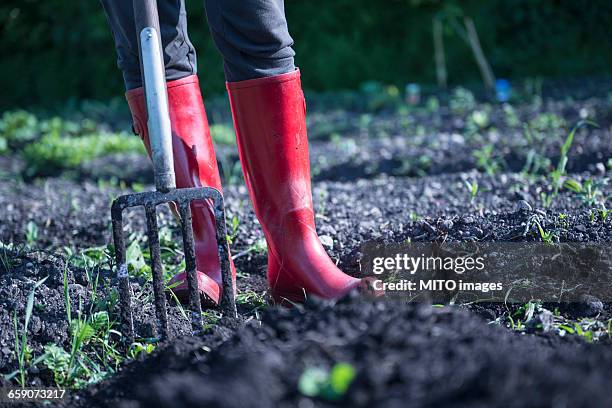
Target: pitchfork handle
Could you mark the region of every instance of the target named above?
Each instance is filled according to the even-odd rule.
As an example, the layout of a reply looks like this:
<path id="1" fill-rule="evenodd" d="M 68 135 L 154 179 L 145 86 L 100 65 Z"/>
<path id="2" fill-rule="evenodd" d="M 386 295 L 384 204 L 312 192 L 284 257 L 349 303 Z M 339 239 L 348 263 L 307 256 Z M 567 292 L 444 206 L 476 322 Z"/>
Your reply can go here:
<path id="1" fill-rule="evenodd" d="M 159 19 L 156 0 L 133 0 L 135 23 L 138 40 L 142 80 L 145 91 L 145 97 L 147 106 L 149 138 L 154 168 L 155 185 L 158 191 L 167 192 L 176 187 L 172 149 L 172 138 L 165 75 L 165 69 L 159 23 Z"/>

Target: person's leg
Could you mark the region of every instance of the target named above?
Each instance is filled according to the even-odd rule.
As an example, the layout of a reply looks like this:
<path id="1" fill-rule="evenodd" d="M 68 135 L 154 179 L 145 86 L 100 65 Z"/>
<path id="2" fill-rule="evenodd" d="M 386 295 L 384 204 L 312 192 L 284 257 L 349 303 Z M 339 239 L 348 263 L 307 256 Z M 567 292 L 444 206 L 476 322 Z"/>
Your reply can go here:
<path id="1" fill-rule="evenodd" d="M 196 54 L 188 38 L 184 0 L 158 0 L 160 24 L 165 61 L 169 109 L 173 140 L 173 150 L 176 184 L 180 188 L 210 186 L 221 190 L 221 183 L 207 119 L 196 72 Z M 132 0 L 102 0 L 114 36 L 119 66 L 123 73 L 127 91 L 126 95 L 133 119 L 135 132 L 141 136 L 148 151 L 147 111 L 141 82 L 137 38 L 134 23 Z M 215 304 L 219 302 L 222 284 L 215 232 L 214 210 L 208 202 L 192 203 L 193 225 L 199 288 L 205 299 Z M 181 301 L 187 301 L 187 286 L 184 272 L 172 279 L 179 284 L 173 289 Z"/>
<path id="2" fill-rule="evenodd" d="M 255 212 L 264 231 L 268 246 L 268 279 L 273 298 L 279 301 L 301 302 L 310 294 L 325 298 L 338 298 L 361 284 L 360 280 L 344 274 L 328 256 L 319 239 L 315 227 L 312 200 L 308 146 L 305 117 L 305 104 L 298 70 L 294 67 L 292 41 L 287 28 L 283 0 L 206 0 L 206 8 L 213 37 L 224 57 L 228 90 L 243 171 Z"/>
<path id="3" fill-rule="evenodd" d="M 195 75 L 197 71 L 196 52 L 187 35 L 187 21 L 184 0 L 158 0 L 158 8 L 166 74 L 166 79 L 170 81 L 183 78 L 191 75 Z M 101 0 L 114 39 L 117 56 L 117 65 L 123 74 L 126 90 L 142 87 L 138 50 L 137 34 L 134 22 L 133 2 L 129 0 Z"/>
<path id="4" fill-rule="evenodd" d="M 282 74 L 295 70 L 294 59 L 293 40 L 289 33 L 285 16 L 283 0 L 205 0 L 205 7 L 211 33 L 214 41 L 223 56 L 225 72 L 227 81 L 233 82 Z"/>

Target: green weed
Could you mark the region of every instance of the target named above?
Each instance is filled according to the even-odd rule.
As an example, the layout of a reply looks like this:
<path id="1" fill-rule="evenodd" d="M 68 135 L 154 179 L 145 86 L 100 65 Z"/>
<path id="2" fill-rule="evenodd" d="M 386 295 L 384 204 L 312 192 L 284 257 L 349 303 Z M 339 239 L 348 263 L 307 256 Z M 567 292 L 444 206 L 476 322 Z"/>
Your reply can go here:
<path id="1" fill-rule="evenodd" d="M 132 275 L 139 276 L 145 275 L 146 276 L 150 275 L 150 268 L 147 263 L 145 259 L 145 255 L 141 247 L 140 243 L 144 238 L 144 236 L 141 236 L 135 233 L 132 233 L 129 238 L 130 243 L 126 249 L 126 261 L 128 268 L 128 270 Z"/>
<path id="2" fill-rule="evenodd" d="M 540 200 L 544 208 L 548 208 L 553 205 L 552 204 L 554 200 L 555 196 L 554 194 L 550 193 L 541 192 L 540 195 Z"/>
<path id="3" fill-rule="evenodd" d="M 12 271 L 13 263 L 7 251 L 7 248 L 0 241 L 0 261 L 1 265 L 4 270 L 4 271 L 9 273 Z"/>
<path id="4" fill-rule="evenodd" d="M 468 122 L 468 127 L 475 131 L 481 130 L 487 128 L 490 124 L 490 107 L 486 106 L 484 107 L 486 108 L 478 110 L 474 110 L 469 117 Z"/>
<path id="5" fill-rule="evenodd" d="M 114 373 L 125 358 L 117 349 L 114 340 L 121 337 L 121 333 L 116 331 L 107 311 L 96 311 L 87 316 L 82 313 L 80 298 L 76 315 L 73 314 L 69 292 L 67 270 L 66 266 L 63 275 L 63 286 L 66 317 L 69 324 L 71 341 L 69 352 L 54 344 L 45 345 L 45 353 L 41 358 L 42 364 L 53 373 L 55 385 L 62 387 L 79 388 L 102 379 L 110 373 Z"/>
<path id="6" fill-rule="evenodd" d="M 304 395 L 310 397 L 316 397 L 331 401 L 336 401 L 341 399 L 347 392 L 356 375 L 356 370 L 351 364 L 345 363 L 336 363 L 329 371 L 322 368 L 312 367 L 305 369 L 298 382 L 298 390 Z"/>
<path id="7" fill-rule="evenodd" d="M 146 344 L 135 342 L 130 345 L 128 352 L 128 357 L 131 359 L 136 359 L 142 355 L 147 355 L 153 352 L 156 346 L 150 343 Z"/>
<path id="8" fill-rule="evenodd" d="M 564 213 L 560 213 L 558 216 L 559 221 L 562 227 L 567 228 L 569 224 L 568 223 L 568 215 Z"/>
<path id="9" fill-rule="evenodd" d="M 222 180 L 224 185 L 232 185 L 239 184 L 243 178 L 241 165 L 240 161 L 232 159 L 231 155 L 225 155 L 220 157 L 221 172 Z"/>
<path id="10" fill-rule="evenodd" d="M 458 114 L 463 114 L 467 112 L 475 109 L 477 105 L 476 100 L 472 92 L 466 89 L 467 88 L 457 87 L 453 92 L 450 98 L 449 102 L 449 106 L 453 113 Z"/>
<path id="11" fill-rule="evenodd" d="M 539 152 L 539 149 L 545 137 L 545 134 L 532 128 L 528 123 L 523 123 L 523 134 L 529 148 L 527 155 L 525 164 L 522 171 L 525 175 L 535 175 L 547 172 L 551 165 L 551 160 Z"/>
<path id="12" fill-rule="evenodd" d="M 475 199 L 479 192 L 479 186 L 478 181 L 474 180 L 476 181 L 471 182 L 467 180 L 464 180 L 464 184 L 468 192 L 470 197 L 470 200 L 472 203 Z"/>
<path id="13" fill-rule="evenodd" d="M 27 369 L 31 360 L 31 351 L 28 345 L 28 327 L 31 319 L 34 303 L 35 290 L 46 281 L 48 277 L 45 277 L 35 283 L 28 296 L 25 311 L 25 320 L 21 332 L 19 329 L 16 310 L 13 314 L 13 321 L 15 337 L 15 349 L 14 351 L 17 359 L 18 367 L 17 371 L 7 376 L 6 379 L 9 380 L 17 375 L 17 381 L 21 387 L 25 387 L 26 383 Z"/>
<path id="14" fill-rule="evenodd" d="M 35 139 L 39 133 L 39 122 L 36 116 L 26 111 L 20 110 L 15 111 L 9 111 L 5 112 L 0 120 L 0 138 L 5 148 L 5 150 L 15 145 L 29 142 Z"/>
<path id="15" fill-rule="evenodd" d="M 603 204 L 601 208 L 597 210 L 600 217 L 603 222 L 605 222 L 606 221 L 610 211 L 611 210 L 607 209 Z"/>
<path id="16" fill-rule="evenodd" d="M 559 329 L 566 333 L 575 335 L 584 339 L 586 342 L 591 343 L 593 342 L 595 337 L 593 331 L 589 329 L 584 329 L 579 322 L 575 322 L 572 324 L 560 324 Z"/>
<path id="17" fill-rule="evenodd" d="M 110 154 L 131 152 L 144 154 L 144 149 L 140 140 L 126 133 L 100 133 L 71 137 L 66 137 L 57 132 L 45 133 L 39 140 L 27 145 L 20 154 L 26 163 L 26 176 L 41 176 L 50 175 L 59 170 L 78 167 L 82 163 L 90 161 L 95 158 Z"/>
<path id="18" fill-rule="evenodd" d="M 541 193 L 540 196 L 544 207 L 550 207 L 555 199 L 558 195 L 559 190 L 562 186 L 564 178 L 566 174 L 566 168 L 568 160 L 568 155 L 576 133 L 581 127 L 588 126 L 599 127 L 596 123 L 589 121 L 582 120 L 575 125 L 569 133 L 560 149 L 560 157 L 556 167 L 549 175 L 549 179 L 553 189 L 551 193 Z"/>
<path id="19" fill-rule="evenodd" d="M 80 388 L 88 384 L 96 382 L 104 378 L 109 374 L 116 372 L 124 358 L 116 348 L 111 336 L 119 337 L 120 333 L 112 328 L 114 323 L 110 321 L 107 311 L 99 311 L 86 318 L 79 312 L 77 317 L 72 319 L 71 330 L 71 345 L 69 353 L 55 344 L 48 344 L 45 348 L 45 355 L 41 363 L 53 373 L 55 385 L 62 387 Z M 89 353 L 84 350 L 85 344 L 89 346 Z"/>
<path id="20" fill-rule="evenodd" d="M 248 248 L 250 252 L 252 252 L 260 254 L 265 254 L 267 251 L 267 243 L 265 239 L 259 239 Z"/>
<path id="21" fill-rule="evenodd" d="M 553 316 L 552 326 L 561 337 L 568 335 L 573 335 L 581 338 L 587 342 L 594 342 L 606 336 L 610 339 L 612 326 L 612 318 L 605 323 L 596 319 L 583 319 L 579 321 L 568 319 L 562 316 L 557 308 L 552 312 Z M 526 327 L 525 323 L 530 321 L 539 313 L 544 310 L 541 301 L 533 300 L 520 306 L 506 317 L 507 321 L 507 327 L 516 331 L 525 331 Z M 499 322 L 499 319 L 494 322 Z"/>
<path id="22" fill-rule="evenodd" d="M 518 115 L 516 112 L 515 108 L 511 105 L 507 103 L 503 105 L 503 109 L 505 122 L 508 127 L 514 128 L 519 127 L 520 123 L 520 120 Z"/>
<path id="23" fill-rule="evenodd" d="M 222 317 L 222 313 L 217 310 L 210 309 L 202 311 L 203 325 L 203 331 L 207 331 L 213 328 L 218 322 Z"/>
<path id="24" fill-rule="evenodd" d="M 267 250 L 267 244 L 265 239 L 259 239 L 251 245 L 246 249 L 235 254 L 232 257 L 234 260 L 252 253 L 259 254 L 265 254 Z"/>
<path id="25" fill-rule="evenodd" d="M 528 175 L 535 175 L 540 174 L 544 172 L 551 167 L 551 160 L 548 158 L 540 154 L 536 149 L 533 148 L 528 151 L 526 161 L 524 166 L 522 170 L 523 174 Z"/>
<path id="26" fill-rule="evenodd" d="M 589 206 L 594 206 L 598 204 L 603 204 L 603 193 L 602 188 L 607 184 L 608 180 L 604 178 L 605 179 L 596 180 L 589 178 L 582 183 L 573 179 L 566 179 L 563 184 L 563 187 L 577 194 L 583 203 Z"/>
<path id="27" fill-rule="evenodd" d="M 26 226 L 26 231 L 25 235 L 28 246 L 33 246 L 36 242 L 38 238 L 38 227 L 33 221 L 29 221 Z"/>
<path id="28" fill-rule="evenodd" d="M 530 128 L 542 133 L 547 133 L 552 131 L 556 131 L 564 128 L 566 124 L 565 120 L 561 117 L 554 113 L 546 112 L 539 114 L 528 123 Z"/>
<path id="29" fill-rule="evenodd" d="M 474 151 L 473 155 L 476 160 L 476 164 L 479 169 L 485 171 L 489 175 L 494 175 L 500 170 L 501 166 L 500 159 L 495 156 L 494 151 L 494 147 L 492 144 L 488 144 L 479 149 Z"/>
<path id="30" fill-rule="evenodd" d="M 553 243 L 554 237 L 555 239 L 555 234 L 551 231 L 546 231 L 542 226 L 540 222 L 536 219 L 535 218 L 534 222 L 537 227 L 540 236 L 543 242 L 549 244 Z"/>
<path id="31" fill-rule="evenodd" d="M 229 245 L 232 245 L 237 237 L 239 232 L 239 219 L 237 215 L 233 215 L 231 219 L 229 224 L 230 230 L 229 234 L 227 236 L 227 240 Z"/>
<path id="32" fill-rule="evenodd" d="M 583 126 L 588 126 L 599 127 L 596 123 L 589 121 L 579 121 L 572 129 L 569 133 L 564 142 L 560 150 L 560 158 L 558 163 L 555 169 L 551 174 L 551 180 L 553 185 L 555 196 L 563 183 L 561 183 L 562 178 L 566 173 L 566 166 L 568 161 L 568 157 L 569 151 L 573 143 L 576 132 Z"/>
<path id="33" fill-rule="evenodd" d="M 250 307 L 254 310 L 258 310 L 267 307 L 267 303 L 263 294 L 258 293 L 252 290 L 248 290 L 246 291 L 238 292 L 236 296 L 236 303 L 240 305 L 245 305 Z"/>

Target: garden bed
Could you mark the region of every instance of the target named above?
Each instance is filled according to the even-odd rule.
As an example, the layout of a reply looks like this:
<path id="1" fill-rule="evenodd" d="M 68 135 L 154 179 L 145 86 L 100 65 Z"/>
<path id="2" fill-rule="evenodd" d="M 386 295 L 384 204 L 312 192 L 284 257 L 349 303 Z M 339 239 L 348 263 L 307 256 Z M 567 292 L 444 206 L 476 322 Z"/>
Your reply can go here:
<path id="1" fill-rule="evenodd" d="M 612 308 L 606 299 L 589 299 L 577 307 L 531 302 L 520 304 L 478 303 L 467 306 L 416 305 L 390 300 L 371 301 L 349 296 L 334 306 L 311 298 L 306 306 L 287 309 L 269 306 L 265 279 L 266 249 L 237 168 L 235 147 L 228 142 L 217 150 L 226 182 L 224 189 L 231 246 L 238 272 L 238 318 L 231 319 L 214 310 L 205 311 L 206 334 L 190 337 L 186 310 L 170 302 L 170 326 L 174 340 L 164 345 L 148 344 L 156 334 L 153 316 L 143 214 L 133 210 L 128 218 L 129 260 L 135 291 L 134 313 L 139 342 L 128 350 L 121 346 L 111 248 L 110 202 L 120 194 L 151 188 L 147 160 L 135 147 L 108 146 L 109 152 L 69 166 L 51 169 L 52 177 L 42 177 L 40 162 L 33 168 L 21 143 L 9 143 L 10 155 L 0 156 L 0 347 L 0 373 L 16 373 L 7 383 L 24 378 L 28 384 L 59 385 L 84 388 L 69 401 L 73 406 L 155 406 L 194 405 L 243 406 L 257 400 L 259 406 L 332 405 L 340 402 L 360 406 L 441 406 L 543 406 L 555 401 L 566 406 L 610 405 L 609 382 Z M 344 271 L 360 277 L 360 263 L 366 246 L 415 242 L 576 242 L 606 244 L 612 241 L 612 215 L 608 215 L 612 169 L 612 101 L 603 97 L 577 101 L 551 100 L 502 106 L 479 103 L 460 93 L 448 107 L 386 110 L 375 112 L 338 111 L 325 114 L 315 109 L 310 124 L 317 229 L 328 252 Z M 169 210 L 160 210 L 163 254 L 168 276 L 182 268 L 178 231 Z M 14 338 L 26 334 L 28 347 L 20 373 Z M 554 315 L 547 330 L 527 323 L 550 310 Z M 92 327 L 82 342 L 75 344 L 75 327 Z M 127 159 L 126 171 L 113 177 L 113 169 Z M 32 294 L 32 308 L 28 312 L 28 297 Z M 25 315 L 32 314 L 24 331 Z"/>

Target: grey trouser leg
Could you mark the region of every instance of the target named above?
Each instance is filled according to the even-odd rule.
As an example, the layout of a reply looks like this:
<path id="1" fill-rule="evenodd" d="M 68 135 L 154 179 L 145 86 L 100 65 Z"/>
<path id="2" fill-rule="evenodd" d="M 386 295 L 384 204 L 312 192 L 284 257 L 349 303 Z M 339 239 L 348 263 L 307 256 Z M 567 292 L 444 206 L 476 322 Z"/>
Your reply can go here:
<path id="1" fill-rule="evenodd" d="M 294 70 L 294 52 L 292 48 L 293 41 L 288 32 L 284 11 L 284 0 L 205 0 L 206 11 L 212 36 L 224 59 L 225 74 L 228 81 L 237 81 L 286 73 Z M 158 0 L 158 6 L 167 80 L 175 80 L 197 73 L 196 51 L 188 38 L 186 15 L 184 0 Z M 119 67 L 123 73 L 126 89 L 141 87 L 141 81 L 137 39 L 134 23 L 132 0 L 101 0 L 107 16 L 115 42 Z"/>
<path id="2" fill-rule="evenodd" d="M 197 73 L 196 52 L 187 35 L 187 24 L 184 0 L 157 0 L 158 8 L 167 80 L 179 79 Z M 134 22 L 133 5 L 131 0 L 101 0 L 109 22 L 115 43 L 118 65 L 123 74 L 126 89 L 133 89 L 141 86 L 141 77 L 138 50 L 137 36 Z"/>
<path id="3" fill-rule="evenodd" d="M 231 82 L 276 75 L 290 72 L 295 69 L 294 60 L 293 40 L 289 34 L 284 9 L 284 0 L 204 0 L 209 26 L 216 45 L 223 57 L 226 79 Z"/>

